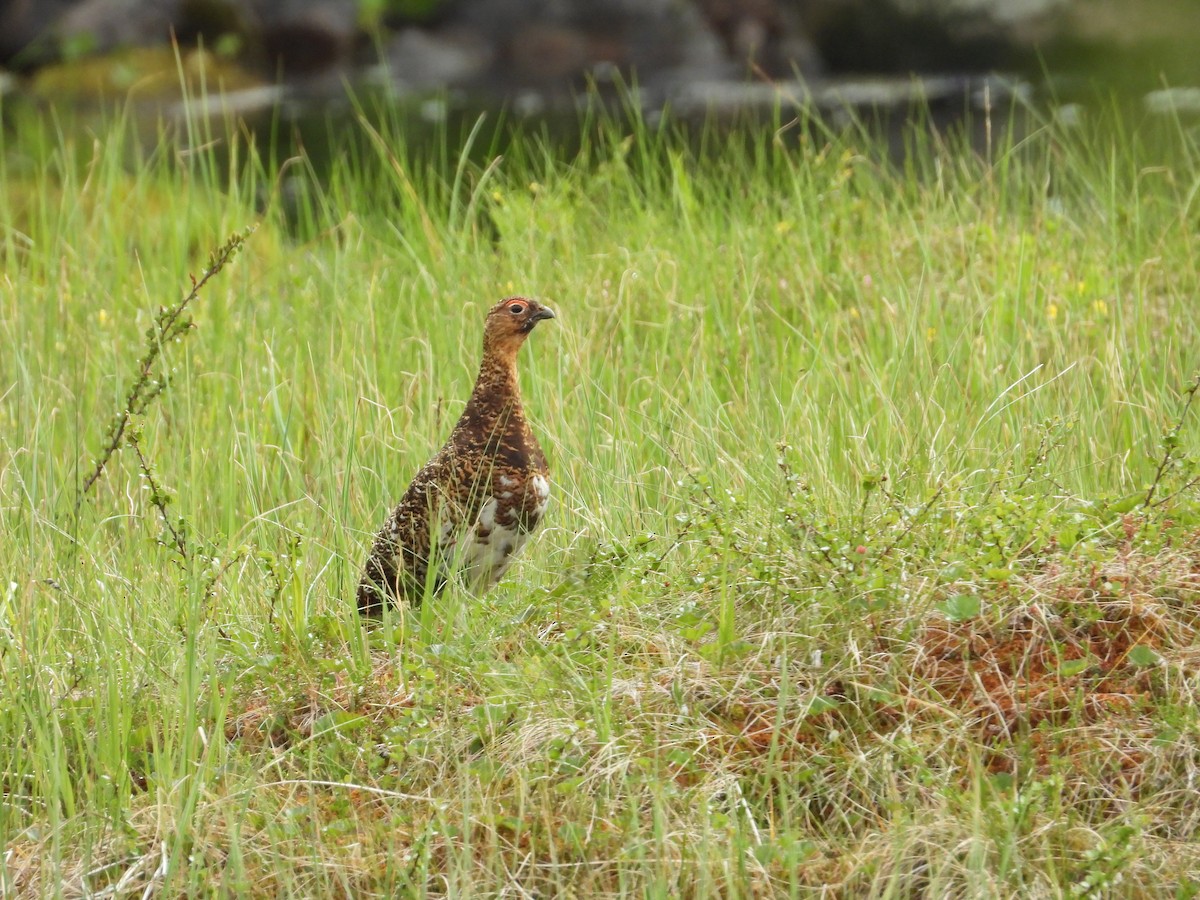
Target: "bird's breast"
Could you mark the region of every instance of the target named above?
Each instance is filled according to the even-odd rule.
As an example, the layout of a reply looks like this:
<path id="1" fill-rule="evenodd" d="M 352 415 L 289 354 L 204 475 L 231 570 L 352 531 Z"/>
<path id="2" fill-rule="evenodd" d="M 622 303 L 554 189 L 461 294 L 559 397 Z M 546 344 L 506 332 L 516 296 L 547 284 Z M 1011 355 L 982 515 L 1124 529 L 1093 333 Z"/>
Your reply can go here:
<path id="1" fill-rule="evenodd" d="M 478 593 L 491 587 L 504 573 L 513 559 L 522 549 L 546 512 L 550 495 L 549 480 L 538 471 L 523 478 L 501 474 L 494 479 L 492 496 L 488 497 L 481 507 L 475 525 L 464 535 L 462 545 L 459 549 L 462 568 L 469 589 Z"/>

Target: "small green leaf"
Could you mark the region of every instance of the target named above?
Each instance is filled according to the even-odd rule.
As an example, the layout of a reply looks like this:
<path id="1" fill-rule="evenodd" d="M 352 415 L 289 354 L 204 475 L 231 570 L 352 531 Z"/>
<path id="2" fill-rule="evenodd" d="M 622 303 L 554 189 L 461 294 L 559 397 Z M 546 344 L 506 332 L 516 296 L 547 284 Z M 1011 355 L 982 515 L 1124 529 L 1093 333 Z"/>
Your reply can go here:
<path id="1" fill-rule="evenodd" d="M 693 761 L 693 752 L 681 748 L 674 748 L 666 753 L 665 758 L 668 763 L 680 767 L 690 766 Z"/>
<path id="2" fill-rule="evenodd" d="M 1086 656 L 1078 659 L 1064 660 L 1059 666 L 1059 673 L 1065 677 L 1072 677 L 1080 674 L 1086 671 L 1092 664 L 1092 659 Z"/>
<path id="3" fill-rule="evenodd" d="M 755 846 L 753 852 L 756 859 L 765 866 L 774 863 L 787 867 L 800 863 L 814 855 L 818 849 L 814 843 L 804 840 L 798 840 L 787 835 L 779 835 L 773 840 Z"/>
<path id="4" fill-rule="evenodd" d="M 1108 504 L 1107 508 L 1107 512 L 1111 514 L 1120 515 L 1130 512 L 1139 506 L 1142 502 L 1146 495 L 1145 491 L 1138 492 L 1129 494 Z"/>
<path id="5" fill-rule="evenodd" d="M 956 622 L 966 621 L 979 616 L 981 609 L 981 602 L 979 597 L 973 594 L 958 594 L 950 597 L 936 607 L 949 619 Z"/>
<path id="6" fill-rule="evenodd" d="M 989 780 L 992 786 L 996 791 L 1001 792 L 1011 791 L 1015 787 L 1016 780 L 1012 774 L 1004 772 L 998 772 L 991 775 Z"/>
<path id="7" fill-rule="evenodd" d="M 938 576 L 944 581 L 955 581 L 962 577 L 966 571 L 966 567 L 960 562 L 952 562 L 943 568 Z"/>
<path id="8" fill-rule="evenodd" d="M 743 658 L 755 650 L 755 645 L 742 639 L 735 639 L 726 643 L 721 646 L 721 651 L 726 657 L 739 658 Z"/>
<path id="9" fill-rule="evenodd" d="M 1139 644 L 1131 648 L 1127 656 L 1128 661 L 1133 665 L 1139 667 L 1148 667 L 1156 665 L 1161 661 L 1161 658 L 1155 650 L 1148 646 Z"/>
<path id="10" fill-rule="evenodd" d="M 557 830 L 558 836 L 561 841 L 569 846 L 582 850 L 587 844 L 587 828 L 577 823 L 568 821 L 560 824 Z"/>
<path id="11" fill-rule="evenodd" d="M 1058 530 L 1054 537 L 1062 549 L 1069 549 L 1075 545 L 1079 539 L 1081 530 L 1078 524 L 1074 523 L 1069 523 Z"/>
<path id="12" fill-rule="evenodd" d="M 328 732 L 335 731 L 342 734 L 346 734 L 358 730 L 369 723 L 369 719 L 363 715 L 345 710 L 333 710 L 318 718 L 313 724 L 311 733 L 315 736 Z"/>
<path id="13" fill-rule="evenodd" d="M 1164 726 L 1155 736 L 1151 741 L 1155 746 L 1162 747 L 1168 747 L 1177 743 L 1182 738 L 1182 733 L 1178 728 L 1171 726 Z"/>
<path id="14" fill-rule="evenodd" d="M 698 624 L 680 629 L 680 635 L 685 641 L 694 642 L 701 640 L 713 630 L 713 625 L 709 622 L 700 622 Z"/>
<path id="15" fill-rule="evenodd" d="M 865 698 L 872 703 L 882 705 L 887 705 L 895 702 L 897 698 L 897 693 L 893 690 L 888 690 L 872 687 L 865 690 Z"/>
<path id="16" fill-rule="evenodd" d="M 508 726 L 518 710 L 517 704 L 510 702 L 482 704 L 473 708 L 470 714 L 477 732 L 482 736 L 491 738 L 502 731 Z"/>
<path id="17" fill-rule="evenodd" d="M 554 791 L 561 795 L 569 795 L 578 793 L 585 779 L 581 776 L 568 777 L 554 785 Z"/>
<path id="18" fill-rule="evenodd" d="M 836 700 L 826 697 L 817 695 L 813 697 L 809 704 L 805 714 L 811 716 L 820 714 L 838 708 L 839 704 Z"/>

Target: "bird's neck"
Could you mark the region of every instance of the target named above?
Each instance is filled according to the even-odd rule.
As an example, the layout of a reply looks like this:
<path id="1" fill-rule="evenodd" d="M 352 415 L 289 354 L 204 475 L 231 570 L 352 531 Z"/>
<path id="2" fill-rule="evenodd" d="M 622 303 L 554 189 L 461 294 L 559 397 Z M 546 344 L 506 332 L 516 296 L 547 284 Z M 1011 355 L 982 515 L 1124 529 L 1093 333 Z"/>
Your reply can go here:
<path id="1" fill-rule="evenodd" d="M 485 353 L 473 391 L 463 416 L 477 419 L 507 417 L 520 410 L 521 404 L 515 354 Z"/>

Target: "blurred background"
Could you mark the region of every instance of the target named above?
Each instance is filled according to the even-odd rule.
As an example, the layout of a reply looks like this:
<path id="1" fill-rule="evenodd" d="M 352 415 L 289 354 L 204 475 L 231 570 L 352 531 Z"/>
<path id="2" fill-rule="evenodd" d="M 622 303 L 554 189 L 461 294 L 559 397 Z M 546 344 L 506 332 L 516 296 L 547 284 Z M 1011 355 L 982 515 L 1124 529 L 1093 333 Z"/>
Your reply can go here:
<path id="1" fill-rule="evenodd" d="M 245 118 L 260 115 L 297 119 L 348 107 L 350 95 L 381 89 L 392 102 L 411 104 L 417 120 L 472 119 L 481 110 L 502 109 L 511 117 L 550 120 L 577 108 L 581 93 L 627 99 L 634 84 L 639 115 L 736 115 L 796 101 L 831 114 L 909 109 L 914 100 L 951 115 L 1028 100 L 1068 117 L 1079 114 L 1080 103 L 1112 95 L 1147 114 L 1200 114 L 1200 3 L 1195 0 L 0 0 L 0 94 L 4 103 L 79 108 L 109 99 L 167 113 L 181 112 L 182 95 L 220 95 L 221 110 Z"/>

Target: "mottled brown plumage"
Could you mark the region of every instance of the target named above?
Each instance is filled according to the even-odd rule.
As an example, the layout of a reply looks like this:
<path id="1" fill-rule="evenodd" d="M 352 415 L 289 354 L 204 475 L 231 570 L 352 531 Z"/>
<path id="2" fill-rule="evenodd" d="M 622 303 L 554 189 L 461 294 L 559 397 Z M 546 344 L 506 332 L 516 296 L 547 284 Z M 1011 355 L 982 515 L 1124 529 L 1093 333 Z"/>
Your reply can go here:
<path id="1" fill-rule="evenodd" d="M 442 449 L 419 471 L 374 541 L 358 587 L 357 602 L 362 614 L 379 615 L 385 603 L 400 599 L 416 605 L 428 591 L 440 592 L 451 570 L 461 570 L 470 589 L 479 594 L 494 585 L 543 517 L 549 496 L 548 463 L 525 418 L 521 403 L 516 364 L 517 352 L 538 321 L 555 317 L 550 309 L 527 298 L 511 297 L 490 309 L 485 324 L 482 361 L 473 392 L 456 426 Z"/>

